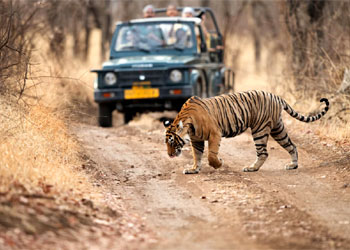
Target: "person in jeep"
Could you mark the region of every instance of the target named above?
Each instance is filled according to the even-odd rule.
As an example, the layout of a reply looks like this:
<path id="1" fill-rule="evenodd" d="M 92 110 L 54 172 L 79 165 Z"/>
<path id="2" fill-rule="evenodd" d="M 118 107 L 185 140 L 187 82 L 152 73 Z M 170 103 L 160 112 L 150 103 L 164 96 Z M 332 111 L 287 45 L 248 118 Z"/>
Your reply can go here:
<path id="1" fill-rule="evenodd" d="M 146 18 L 150 18 L 155 17 L 155 14 L 153 5 L 148 5 L 144 7 L 143 12 L 143 17 Z"/>
<path id="2" fill-rule="evenodd" d="M 169 4 L 166 11 L 166 15 L 169 17 L 174 17 L 179 16 L 178 11 L 175 5 L 174 4 L 170 4 L 170 6 Z"/>
<path id="3" fill-rule="evenodd" d="M 157 47 L 161 46 L 165 44 L 165 40 L 162 32 L 160 28 L 153 25 L 148 25 L 144 27 L 142 27 L 139 31 L 140 37 L 145 43 L 149 45 L 150 48 Z M 144 18 L 150 18 L 155 17 L 155 14 L 153 5 L 146 5 L 143 10 L 143 14 Z"/>
<path id="4" fill-rule="evenodd" d="M 183 26 L 182 28 L 178 28 L 175 33 L 175 37 L 176 39 L 175 43 L 175 47 L 180 48 L 187 48 L 191 46 L 190 39 L 190 33 L 186 32 L 185 28 Z"/>
<path id="5" fill-rule="evenodd" d="M 128 29 L 124 34 L 124 38 L 121 43 L 122 49 L 124 50 L 128 48 L 130 48 L 137 47 L 139 43 L 140 38 L 139 37 L 135 29 Z"/>
<path id="6" fill-rule="evenodd" d="M 188 17 L 186 18 L 190 17 L 194 17 L 195 13 L 193 8 L 191 7 L 185 7 L 182 12 L 182 17 Z"/>

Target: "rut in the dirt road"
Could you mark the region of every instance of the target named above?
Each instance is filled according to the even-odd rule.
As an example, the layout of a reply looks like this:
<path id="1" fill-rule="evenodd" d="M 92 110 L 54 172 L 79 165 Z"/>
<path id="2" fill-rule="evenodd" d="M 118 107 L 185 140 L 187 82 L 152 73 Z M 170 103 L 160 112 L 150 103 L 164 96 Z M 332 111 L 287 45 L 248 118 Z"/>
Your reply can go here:
<path id="1" fill-rule="evenodd" d="M 271 155 L 263 169 L 256 173 L 243 173 L 241 170 L 244 165 L 255 158 L 254 145 L 248 133 L 235 138 L 223 140 L 220 153 L 226 164 L 218 170 L 211 168 L 205 159 L 202 170 L 198 175 L 183 175 L 181 171 L 192 159 L 190 148 L 185 146 L 182 157 L 174 159 L 168 157 L 164 141 L 164 128 L 157 118 L 149 114 L 129 124 L 110 129 L 104 129 L 93 126 L 79 124 L 75 128 L 77 135 L 84 143 L 91 157 L 106 174 L 105 184 L 113 194 L 121 198 L 130 212 L 137 214 L 143 218 L 145 226 L 157 234 L 157 241 L 141 247 L 145 249 L 271 249 L 315 249 L 350 248 L 348 214 L 345 206 L 349 201 L 349 194 L 346 189 L 335 188 L 338 182 L 333 182 L 334 173 L 327 168 L 319 169 L 316 155 L 309 154 L 300 149 L 301 168 L 291 172 L 283 169 L 283 162 L 288 161 L 288 155 L 274 144 L 270 145 Z"/>

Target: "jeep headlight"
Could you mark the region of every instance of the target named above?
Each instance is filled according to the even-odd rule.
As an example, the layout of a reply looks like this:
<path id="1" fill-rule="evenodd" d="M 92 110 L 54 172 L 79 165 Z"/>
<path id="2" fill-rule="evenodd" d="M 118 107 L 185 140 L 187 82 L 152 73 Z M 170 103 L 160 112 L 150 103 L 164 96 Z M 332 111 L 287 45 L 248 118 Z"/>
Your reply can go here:
<path id="1" fill-rule="evenodd" d="M 97 78 L 95 78 L 94 83 L 94 89 L 98 89 L 98 82 Z"/>
<path id="2" fill-rule="evenodd" d="M 180 82 L 182 79 L 182 72 L 179 70 L 175 70 L 177 69 L 173 70 L 170 73 L 170 80 L 175 83 Z"/>
<path id="3" fill-rule="evenodd" d="M 114 85 L 117 81 L 117 78 L 115 73 L 109 72 L 105 74 L 104 79 L 104 80 L 106 84 L 112 86 L 110 85 Z"/>

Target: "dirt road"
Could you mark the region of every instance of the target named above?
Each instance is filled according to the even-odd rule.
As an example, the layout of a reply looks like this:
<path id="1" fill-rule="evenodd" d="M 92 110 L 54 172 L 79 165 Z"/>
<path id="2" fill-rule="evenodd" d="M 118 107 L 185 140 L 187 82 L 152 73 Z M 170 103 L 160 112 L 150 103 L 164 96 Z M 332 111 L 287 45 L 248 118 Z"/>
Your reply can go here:
<path id="1" fill-rule="evenodd" d="M 128 211 L 141 217 L 146 228 L 156 235 L 155 240 L 141 246 L 131 242 L 127 245 L 131 249 L 141 248 L 150 249 L 350 249 L 350 202 L 349 155 L 342 152 L 334 152 L 330 147 L 319 142 L 314 147 L 310 139 L 294 134 L 295 141 L 299 148 L 300 167 L 296 170 L 286 171 L 283 166 L 289 161 L 289 155 L 274 142 L 269 142 L 269 159 L 258 173 L 243 173 L 242 168 L 255 160 L 255 152 L 253 142 L 249 133 L 230 139 L 223 139 L 220 150 L 220 154 L 226 164 L 217 170 L 211 168 L 205 158 L 202 170 L 198 175 L 182 175 L 183 168 L 192 163 L 192 159 L 190 147 L 186 147 L 181 157 L 172 159 L 167 156 L 164 140 L 164 129 L 158 118 L 163 114 L 148 114 L 126 125 L 118 125 L 113 128 L 106 129 L 86 124 L 76 124 L 73 130 L 89 156 L 105 174 L 102 180 L 103 185 L 114 195 L 120 197 Z"/>

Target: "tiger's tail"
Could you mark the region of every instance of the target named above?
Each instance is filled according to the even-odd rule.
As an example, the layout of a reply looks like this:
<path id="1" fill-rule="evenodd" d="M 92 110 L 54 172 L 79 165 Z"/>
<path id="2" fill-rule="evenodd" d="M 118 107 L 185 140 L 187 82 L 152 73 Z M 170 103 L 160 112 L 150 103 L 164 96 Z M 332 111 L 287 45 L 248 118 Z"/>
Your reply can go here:
<path id="1" fill-rule="evenodd" d="M 328 99 L 324 98 L 323 98 L 319 100 L 321 103 L 324 102 L 326 106 L 324 107 L 322 111 L 317 114 L 313 116 L 306 116 L 306 117 L 293 110 L 293 108 L 283 100 L 282 102 L 284 110 L 290 115 L 296 119 L 300 121 L 308 123 L 309 122 L 313 122 L 320 119 L 322 117 L 326 114 L 329 109 L 330 104 L 329 103 Z"/>

